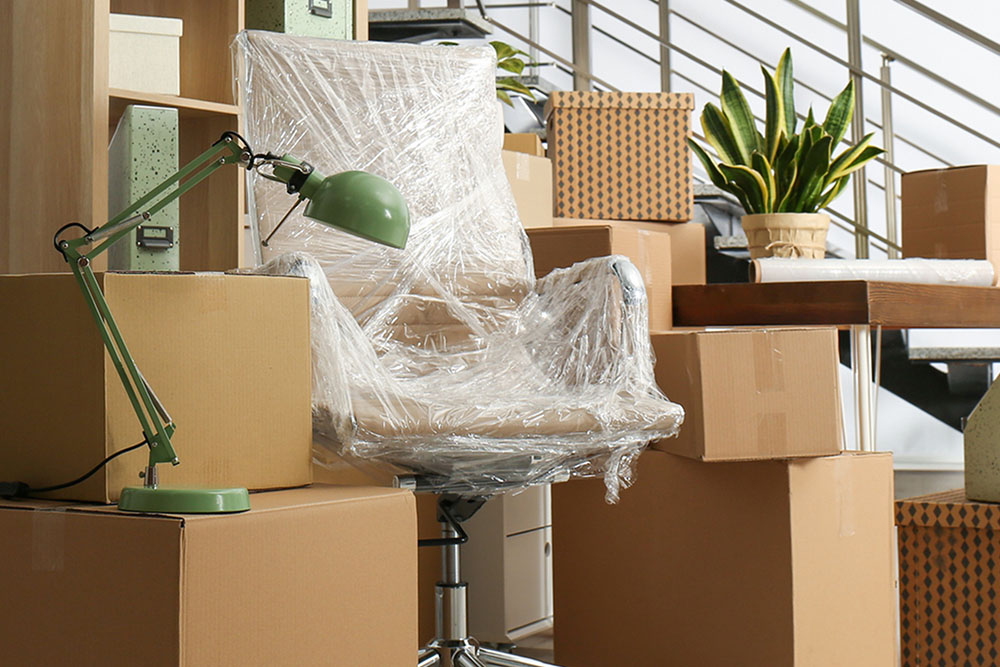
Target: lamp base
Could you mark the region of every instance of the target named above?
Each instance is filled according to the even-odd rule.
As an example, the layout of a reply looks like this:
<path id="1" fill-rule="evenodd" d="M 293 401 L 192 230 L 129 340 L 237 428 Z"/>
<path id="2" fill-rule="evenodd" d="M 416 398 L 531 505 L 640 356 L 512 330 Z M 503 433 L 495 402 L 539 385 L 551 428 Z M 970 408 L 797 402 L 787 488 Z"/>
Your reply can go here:
<path id="1" fill-rule="evenodd" d="M 119 509 L 125 511 L 151 513 L 176 513 L 180 514 L 229 513 L 243 512 L 250 509 L 249 495 L 246 488 L 212 489 L 176 488 L 126 487 L 122 491 L 118 505 Z"/>

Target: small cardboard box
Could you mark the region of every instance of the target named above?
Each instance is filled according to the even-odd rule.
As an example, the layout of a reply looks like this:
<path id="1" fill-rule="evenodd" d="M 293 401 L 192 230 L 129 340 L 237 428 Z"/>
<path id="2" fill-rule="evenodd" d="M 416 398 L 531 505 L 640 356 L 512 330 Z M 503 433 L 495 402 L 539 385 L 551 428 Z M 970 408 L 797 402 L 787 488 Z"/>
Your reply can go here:
<path id="1" fill-rule="evenodd" d="M 45 501 L 0 501 L 0 587 L 8 604 L 0 605 L 0 638 L 5 664 L 44 665 L 104 664 L 109 665 L 404 665 L 413 663 L 416 640 L 416 530 L 413 494 L 393 489 L 318 486 L 251 495 L 252 510 L 236 515 L 141 515 L 121 513 L 114 508 Z"/>
<path id="2" fill-rule="evenodd" d="M 667 396 L 684 407 L 686 416 L 678 436 L 653 443 L 654 448 L 705 461 L 731 461 L 829 455 L 842 451 L 842 417 L 839 390 L 839 350 L 835 328 L 787 328 L 783 329 L 743 329 L 708 331 L 680 331 L 653 335 L 652 343 L 656 361 L 655 371 L 657 383 Z"/>
<path id="3" fill-rule="evenodd" d="M 527 230 L 531 244 L 536 276 L 542 277 L 554 269 L 567 267 L 590 258 L 612 255 L 623 255 L 629 258 L 639 270 L 645 283 L 649 308 L 649 328 L 654 331 L 668 330 L 672 327 L 671 236 L 663 232 L 643 230 L 607 223 L 603 225 L 593 225 Z"/>
<path id="4" fill-rule="evenodd" d="M 630 93 L 554 91 L 545 106 L 549 155 L 553 161 L 554 187 L 554 212 L 556 216 L 589 219 L 646 220 L 683 222 L 691 219 L 693 211 L 691 152 L 687 142 L 694 99 L 691 93 Z"/>
<path id="5" fill-rule="evenodd" d="M 180 95 L 180 43 L 183 32 L 183 20 L 178 18 L 111 13 L 109 17 L 109 35 L 108 86 L 123 90 L 175 95 Z"/>
<path id="6" fill-rule="evenodd" d="M 610 665 L 655 665 L 773 667 L 850 665 L 880 667 L 896 664 L 895 588 L 892 457 L 887 453 L 851 453 L 838 456 L 790 460 L 709 464 L 650 450 L 639 458 L 636 484 L 623 492 L 618 505 L 606 505 L 601 480 L 574 481 L 553 486 L 555 662 L 576 667 L 606 667 Z"/>
<path id="7" fill-rule="evenodd" d="M 508 150 L 503 150 L 502 159 L 522 223 L 525 228 L 552 227 L 552 169 L 550 159 Z"/>
<path id="8" fill-rule="evenodd" d="M 97 276 L 112 314 L 138 367 L 178 426 L 172 439 L 181 465 L 158 465 L 162 486 L 246 487 L 252 490 L 298 486 L 311 482 L 311 374 L 308 282 L 302 278 L 248 275 L 102 273 Z M 141 427 L 72 274 L 0 275 L 0 302 L 5 307 L 0 323 L 0 362 L 7 390 L 0 393 L 0 479 L 22 481 L 36 488 L 75 479 L 110 455 L 143 439 Z M 97 502 L 116 501 L 123 486 L 140 484 L 138 473 L 147 464 L 147 450 L 143 448 L 116 458 L 85 482 L 53 493 L 50 497 Z"/>
<path id="9" fill-rule="evenodd" d="M 905 173 L 902 177 L 902 240 L 903 256 L 952 259 L 986 259 L 991 261 L 1000 278 L 1000 165 L 976 165 Z"/>
<path id="10" fill-rule="evenodd" d="M 996 622 L 1000 600 L 1000 590 L 997 585 L 997 558 L 1000 553 L 1000 511 L 997 505 L 968 500 L 964 491 L 960 489 L 896 501 L 896 523 L 898 527 L 900 621 L 902 666 L 907 667 L 919 665 L 996 665 L 1000 659 L 1000 642 L 997 635 Z"/>
<path id="11" fill-rule="evenodd" d="M 505 133 L 504 138 L 503 149 L 507 151 L 519 152 L 540 157 L 545 157 L 545 151 L 540 138 L 537 134 L 531 133 Z"/>
<path id="12" fill-rule="evenodd" d="M 552 224 L 557 227 L 587 225 L 612 225 L 623 228 L 630 228 L 647 231 L 664 232 L 671 236 L 671 276 L 673 285 L 706 284 L 706 236 L 705 227 L 700 224 L 594 220 L 555 217 Z"/>

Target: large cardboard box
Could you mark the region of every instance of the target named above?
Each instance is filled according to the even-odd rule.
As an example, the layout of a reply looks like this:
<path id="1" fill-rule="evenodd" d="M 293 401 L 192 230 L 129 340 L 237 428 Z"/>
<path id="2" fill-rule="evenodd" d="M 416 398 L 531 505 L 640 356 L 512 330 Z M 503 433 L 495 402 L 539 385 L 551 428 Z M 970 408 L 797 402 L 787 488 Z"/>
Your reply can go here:
<path id="1" fill-rule="evenodd" d="M 686 416 L 678 436 L 653 443 L 657 449 L 705 461 L 733 461 L 838 454 L 843 444 L 841 404 L 839 393 L 839 359 L 837 334 L 835 328 L 788 328 L 784 329 L 740 329 L 709 331 L 681 331 L 653 335 L 652 343 L 656 361 L 655 371 L 657 383 L 670 399 L 685 407 Z"/>
<path id="2" fill-rule="evenodd" d="M 903 500 L 896 502 L 899 557 L 901 654 L 903 667 L 923 665 L 996 665 L 1000 659 L 1000 639 L 997 634 L 996 622 L 1000 601 L 1000 590 L 997 585 L 997 557 L 1000 552 L 1000 515 L 997 505 L 968 500 L 963 488 Z"/>
<path id="3" fill-rule="evenodd" d="M 137 364 L 178 427 L 173 440 L 181 465 L 158 465 L 162 486 L 248 487 L 252 490 L 306 485 L 311 481 L 311 379 L 308 285 L 304 278 L 213 274 L 105 274 L 98 274 L 110 309 Z M 72 274 L 0 275 L 0 302 L 5 310 L 0 322 L 0 358 L 4 387 L 0 397 L 0 477 L 42 487 L 75 479 L 111 454 L 142 440 L 142 430 Z M 116 501 L 122 487 L 141 483 L 137 475 L 147 462 L 147 451 L 143 448 L 118 457 L 84 483 L 52 493 L 51 497 L 100 502 Z"/>
<path id="4" fill-rule="evenodd" d="M 552 169 L 550 159 L 504 149 L 502 156 L 504 167 L 510 184 L 521 221 L 525 228 L 552 227 Z"/>
<path id="5" fill-rule="evenodd" d="M 649 308 L 649 328 L 654 331 L 670 330 L 672 323 L 671 239 L 669 234 L 610 224 L 527 230 L 531 244 L 536 276 L 541 277 L 556 268 L 563 268 L 590 258 L 612 255 L 623 255 L 629 258 L 639 270 L 645 283 Z"/>
<path id="6" fill-rule="evenodd" d="M 976 165 L 905 173 L 902 177 L 902 245 L 904 257 L 916 257 L 958 259 L 989 259 L 1000 277 L 1000 165 Z"/>
<path id="7" fill-rule="evenodd" d="M 691 93 L 625 93 L 570 91 L 552 92 L 546 105 L 548 152 L 553 162 L 554 186 L 554 211 L 556 216 L 591 219 L 648 220 L 683 222 L 690 220 L 693 212 L 691 152 L 687 142 L 694 99 Z"/>
<path id="8" fill-rule="evenodd" d="M 414 665 L 416 634 L 416 532 L 413 494 L 391 489 L 316 486 L 310 488 L 253 494 L 251 511 L 234 515 L 138 515 L 121 513 L 113 508 L 44 501 L 0 501 L 0 586 L 5 604 L 0 605 L 0 641 L 5 665 L 100 665 Z"/>
<path id="9" fill-rule="evenodd" d="M 702 224 L 595 220 L 555 217 L 552 222 L 554 227 L 589 225 L 604 226 L 610 224 L 617 227 L 668 233 L 671 239 L 671 277 L 673 285 L 706 284 L 706 230 Z"/>
<path id="10" fill-rule="evenodd" d="M 519 152 L 541 157 L 545 157 L 545 151 L 540 138 L 537 134 L 531 133 L 504 133 L 503 150 L 510 151 Z"/>
<path id="11" fill-rule="evenodd" d="M 895 577 L 892 515 L 893 487 L 891 454 L 853 454 L 809 459 L 709 464 L 650 450 L 639 458 L 636 485 L 623 492 L 618 505 L 606 505 L 601 480 L 574 481 L 553 486 L 555 583 L 555 662 L 576 667 L 606 667 L 610 665 L 677 665 L 707 667 L 826 667 L 830 666 L 883 667 L 895 664 Z"/>

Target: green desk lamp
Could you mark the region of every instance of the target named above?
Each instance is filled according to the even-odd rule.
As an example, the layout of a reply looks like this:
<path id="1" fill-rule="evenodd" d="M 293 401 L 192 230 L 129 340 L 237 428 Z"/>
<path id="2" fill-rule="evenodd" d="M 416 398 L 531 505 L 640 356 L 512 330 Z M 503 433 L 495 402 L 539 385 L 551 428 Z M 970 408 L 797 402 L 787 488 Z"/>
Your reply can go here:
<path id="1" fill-rule="evenodd" d="M 303 215 L 324 224 L 397 249 L 405 247 L 409 231 L 409 215 L 405 200 L 395 187 L 379 177 L 361 171 L 351 171 L 324 178 L 309 164 L 289 156 L 253 153 L 245 140 L 234 132 L 227 132 L 210 148 L 105 224 L 91 231 L 79 223 L 69 223 L 55 232 L 54 245 L 69 263 L 138 419 L 149 451 L 148 463 L 142 474 L 144 485 L 122 489 L 118 507 L 126 511 L 180 513 L 219 513 L 244 511 L 250 509 L 248 489 L 159 488 L 156 465 L 160 463 L 180 463 L 170 441 L 176 425 L 137 367 L 117 326 L 91 267 L 91 261 L 140 224 L 224 165 L 238 164 L 267 178 L 285 184 L 288 193 L 299 197 L 279 223 L 279 227 L 303 200 L 309 201 Z M 61 239 L 63 232 L 72 227 L 83 229 L 84 235 L 74 239 Z"/>

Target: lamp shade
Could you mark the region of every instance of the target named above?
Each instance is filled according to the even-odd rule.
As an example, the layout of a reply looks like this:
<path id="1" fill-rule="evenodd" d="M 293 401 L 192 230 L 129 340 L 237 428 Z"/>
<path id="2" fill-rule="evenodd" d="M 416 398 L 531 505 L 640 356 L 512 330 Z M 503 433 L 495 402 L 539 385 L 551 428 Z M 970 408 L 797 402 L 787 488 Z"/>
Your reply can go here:
<path id="1" fill-rule="evenodd" d="M 390 183 L 384 179 L 364 171 L 348 171 L 324 178 L 318 184 L 315 171 L 302 189 L 302 196 L 308 200 L 304 213 L 308 218 L 366 239 L 400 249 L 405 248 L 410 228 L 408 207 L 401 193 Z"/>

